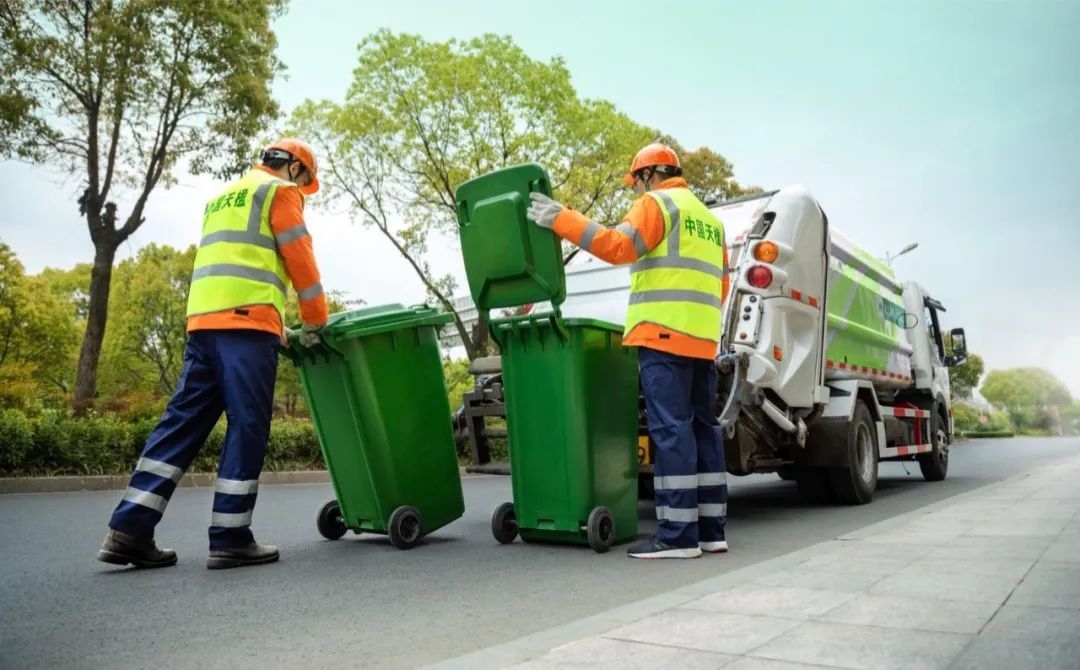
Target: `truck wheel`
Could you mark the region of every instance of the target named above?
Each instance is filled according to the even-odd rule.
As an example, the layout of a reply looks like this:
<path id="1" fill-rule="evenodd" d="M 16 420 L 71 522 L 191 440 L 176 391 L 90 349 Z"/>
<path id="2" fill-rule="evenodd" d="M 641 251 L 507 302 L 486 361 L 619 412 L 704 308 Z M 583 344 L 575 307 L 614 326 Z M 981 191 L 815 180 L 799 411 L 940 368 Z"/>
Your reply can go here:
<path id="1" fill-rule="evenodd" d="M 809 504 L 828 504 L 834 502 L 835 498 L 827 470 L 822 468 L 814 468 L 810 467 L 797 470 L 793 473 L 800 496 Z"/>
<path id="2" fill-rule="evenodd" d="M 776 472 L 780 479 L 786 481 L 790 481 L 798 479 L 793 469 L 789 466 L 780 466 Z"/>
<path id="3" fill-rule="evenodd" d="M 865 504 L 871 502 L 877 486 L 879 456 L 875 423 L 869 410 L 864 402 L 856 399 L 852 420 L 848 430 L 847 441 L 848 466 L 844 468 L 834 468 L 830 470 L 830 481 L 839 501 L 846 504 Z"/>
<path id="4" fill-rule="evenodd" d="M 936 406 L 931 416 L 931 445 L 932 449 L 930 452 L 918 455 L 917 459 L 923 476 L 926 481 L 943 481 L 946 477 L 948 468 L 949 446 L 945 424 Z"/>

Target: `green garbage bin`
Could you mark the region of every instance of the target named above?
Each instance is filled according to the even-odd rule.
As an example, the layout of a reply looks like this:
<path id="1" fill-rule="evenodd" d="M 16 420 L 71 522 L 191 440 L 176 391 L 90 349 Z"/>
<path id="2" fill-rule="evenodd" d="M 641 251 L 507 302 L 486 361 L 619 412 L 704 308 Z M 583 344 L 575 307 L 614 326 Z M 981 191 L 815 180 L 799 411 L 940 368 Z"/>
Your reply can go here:
<path id="1" fill-rule="evenodd" d="M 519 534 L 525 541 L 546 541 L 585 544 L 600 552 L 637 536 L 637 492 L 638 374 L 636 350 L 622 346 L 622 327 L 602 321 L 560 318 L 552 314 L 548 317 L 519 317 L 493 322 L 492 330 L 501 350 L 510 456 L 513 502 L 499 505 L 492 518 L 492 532 L 500 543 L 510 543 Z"/>
<path id="2" fill-rule="evenodd" d="M 318 531 L 328 539 L 340 539 L 346 532 L 387 534 L 395 547 L 406 549 L 415 546 L 422 537 L 460 517 L 465 509 L 450 418 L 450 411 L 438 342 L 438 329 L 453 317 L 426 306 L 406 308 L 397 303 L 335 314 L 327 323 L 320 343 L 307 349 L 295 341 L 281 351 L 298 366 L 305 394 L 336 497 L 322 508 L 317 517 Z"/>
<path id="3" fill-rule="evenodd" d="M 567 295 L 560 239 L 525 218 L 531 190 L 551 195 L 550 180 L 542 167 L 532 162 L 496 171 L 463 183 L 455 193 L 463 257 L 473 300 L 482 315 L 493 309 L 549 301 L 555 310 L 549 315 L 521 316 L 492 320 L 488 326 L 501 351 L 513 500 L 495 509 L 491 528 L 497 541 L 510 544 L 519 534 L 524 540 L 585 544 L 600 552 L 637 535 L 637 493 L 638 376 L 636 351 L 621 346 L 623 326 L 585 319 L 563 319 L 558 308 Z"/>

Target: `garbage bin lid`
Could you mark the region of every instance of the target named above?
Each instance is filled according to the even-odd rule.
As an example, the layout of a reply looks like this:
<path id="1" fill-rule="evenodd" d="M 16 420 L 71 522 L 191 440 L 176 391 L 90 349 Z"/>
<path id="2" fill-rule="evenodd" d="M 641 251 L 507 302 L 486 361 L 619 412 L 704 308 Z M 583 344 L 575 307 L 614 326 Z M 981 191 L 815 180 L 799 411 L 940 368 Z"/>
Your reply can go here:
<path id="1" fill-rule="evenodd" d="M 552 195 L 550 180 L 543 167 L 536 163 L 526 163 L 493 171 L 462 183 L 455 192 L 461 249 L 471 296 L 479 311 L 485 313 L 493 309 L 513 307 L 531 303 L 549 302 L 557 307 L 566 297 L 565 275 L 560 242 L 551 230 L 540 227 L 527 218 L 526 211 L 530 204 L 530 191 Z"/>
<path id="2" fill-rule="evenodd" d="M 335 314 L 329 318 L 324 331 L 330 336 L 337 339 L 367 336 L 399 329 L 441 325 L 448 323 L 453 320 L 453 315 L 428 305 L 421 305 L 406 307 L 399 303 L 389 303 Z"/>

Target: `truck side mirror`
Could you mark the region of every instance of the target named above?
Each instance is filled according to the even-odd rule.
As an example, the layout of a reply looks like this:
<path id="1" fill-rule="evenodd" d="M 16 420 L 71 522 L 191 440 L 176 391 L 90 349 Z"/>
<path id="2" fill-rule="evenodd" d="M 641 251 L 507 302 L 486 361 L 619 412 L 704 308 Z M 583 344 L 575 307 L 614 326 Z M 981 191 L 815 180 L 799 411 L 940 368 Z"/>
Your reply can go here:
<path id="1" fill-rule="evenodd" d="M 950 332 L 952 354 L 946 357 L 945 366 L 952 367 L 963 364 L 967 360 L 966 338 L 964 328 L 954 328 Z"/>

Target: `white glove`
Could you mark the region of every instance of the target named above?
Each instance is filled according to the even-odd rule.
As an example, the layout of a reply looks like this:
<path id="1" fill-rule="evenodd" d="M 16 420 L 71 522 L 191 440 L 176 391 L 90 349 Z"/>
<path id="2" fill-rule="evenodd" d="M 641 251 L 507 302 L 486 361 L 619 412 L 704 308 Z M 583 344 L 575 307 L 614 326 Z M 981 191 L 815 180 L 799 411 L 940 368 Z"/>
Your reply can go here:
<path id="1" fill-rule="evenodd" d="M 287 347 L 291 338 L 296 336 L 300 344 L 305 347 L 309 348 L 319 343 L 320 339 L 318 332 L 321 331 L 321 327 L 308 324 L 303 324 L 299 331 L 285 327 L 282 340 L 282 344 Z"/>
<path id="2" fill-rule="evenodd" d="M 562 204 L 541 193 L 531 191 L 530 196 L 531 204 L 527 211 L 527 217 L 538 225 L 548 229 L 552 229 L 556 218 L 560 214 L 564 208 Z"/>
<path id="3" fill-rule="evenodd" d="M 303 346 L 309 348 L 319 343 L 320 341 L 319 333 L 323 327 L 319 326 L 315 326 L 305 323 L 302 326 L 299 338 L 299 343 Z"/>

